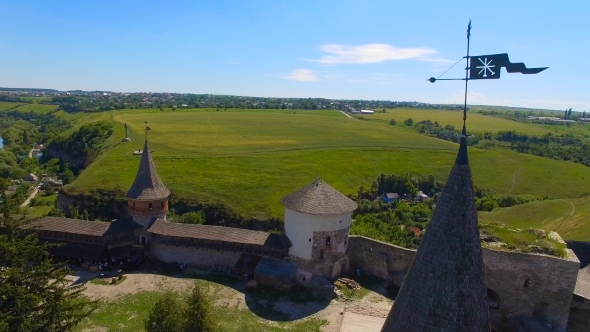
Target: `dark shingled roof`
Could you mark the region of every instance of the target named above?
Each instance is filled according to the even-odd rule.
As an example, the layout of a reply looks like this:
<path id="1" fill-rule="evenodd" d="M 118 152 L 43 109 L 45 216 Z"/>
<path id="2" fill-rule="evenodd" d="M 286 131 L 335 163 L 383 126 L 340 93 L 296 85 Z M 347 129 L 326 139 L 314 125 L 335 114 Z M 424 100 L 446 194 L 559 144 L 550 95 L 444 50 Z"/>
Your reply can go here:
<path id="1" fill-rule="evenodd" d="M 586 267 L 579 270 L 577 280 L 575 287 L 574 294 L 590 300 L 590 265 L 586 266 Z"/>
<path id="2" fill-rule="evenodd" d="M 126 195 L 128 198 L 138 200 L 159 200 L 167 198 L 170 194 L 170 191 L 165 187 L 157 173 L 149 148 L 148 143 L 146 139 L 137 174 L 133 184 Z"/>
<path id="3" fill-rule="evenodd" d="M 111 222 L 90 221 L 58 217 L 45 217 L 22 226 L 26 228 L 33 228 L 38 230 L 59 232 L 84 235 L 101 237 L 141 228 L 141 225 L 134 223 L 131 218 L 121 219 Z"/>
<path id="4" fill-rule="evenodd" d="M 471 173 L 468 160 L 466 139 L 464 135 L 461 139 L 457 158 L 439 200 L 423 239 L 382 331 L 490 331 L 482 255 Z"/>
<path id="5" fill-rule="evenodd" d="M 105 235 L 110 226 L 110 222 L 104 222 L 90 221 L 58 217 L 46 217 L 23 226 L 27 228 L 34 228 L 39 230 L 60 232 L 100 237 Z"/>
<path id="6" fill-rule="evenodd" d="M 281 249 L 286 249 L 290 246 L 288 240 L 284 235 L 272 234 L 267 232 L 229 227 L 210 225 L 204 225 L 173 223 L 158 219 L 147 231 L 151 233 L 166 236 L 171 236 L 183 238 L 207 240 L 212 241 L 221 241 L 231 243 L 236 243 L 257 245 Z"/>
<path id="7" fill-rule="evenodd" d="M 282 205 L 291 210 L 303 213 L 317 215 L 335 215 L 342 214 L 354 211 L 358 207 L 357 203 L 330 186 L 319 178 L 314 182 L 291 194 L 281 199 Z"/>

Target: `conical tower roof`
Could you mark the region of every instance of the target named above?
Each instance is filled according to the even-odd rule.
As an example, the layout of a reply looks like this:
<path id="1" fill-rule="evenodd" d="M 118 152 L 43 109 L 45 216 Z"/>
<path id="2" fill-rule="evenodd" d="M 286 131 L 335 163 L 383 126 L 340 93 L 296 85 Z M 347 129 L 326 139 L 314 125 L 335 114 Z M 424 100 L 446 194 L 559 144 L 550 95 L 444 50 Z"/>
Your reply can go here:
<path id="1" fill-rule="evenodd" d="M 147 139 L 146 139 L 140 162 L 139 168 L 134 182 L 126 195 L 129 199 L 149 201 L 154 200 L 159 200 L 167 198 L 170 194 L 170 191 L 165 187 L 157 173 L 149 148 Z"/>
<path id="2" fill-rule="evenodd" d="M 317 215 L 338 215 L 354 211 L 358 207 L 357 203 L 324 182 L 321 178 L 317 178 L 314 182 L 291 194 L 281 199 L 282 205 L 291 210 L 303 213 Z"/>
<path id="3" fill-rule="evenodd" d="M 456 160 L 416 255 L 382 330 L 386 332 L 393 331 L 490 331 L 490 327 L 481 248 L 471 172 L 468 159 L 466 139 L 463 134 Z"/>

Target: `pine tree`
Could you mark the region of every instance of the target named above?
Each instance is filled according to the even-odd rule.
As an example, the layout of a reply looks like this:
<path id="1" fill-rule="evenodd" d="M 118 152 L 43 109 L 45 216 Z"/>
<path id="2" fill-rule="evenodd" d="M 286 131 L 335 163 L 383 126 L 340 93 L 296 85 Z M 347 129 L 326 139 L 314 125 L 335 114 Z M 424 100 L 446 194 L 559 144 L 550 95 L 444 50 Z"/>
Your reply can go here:
<path id="1" fill-rule="evenodd" d="M 148 317 L 144 322 L 144 326 L 147 332 L 181 332 L 187 319 L 183 315 L 183 311 L 179 303 L 171 293 L 167 293 L 164 297 L 157 301 L 150 312 Z"/>
<path id="2" fill-rule="evenodd" d="M 39 243 L 35 233 L 23 228 L 24 220 L 11 216 L 11 209 L 6 196 L 2 194 L 3 201 L 1 205 L 2 213 L 0 220 L 0 266 L 6 268 L 0 272 L 0 331 L 44 331 L 55 332 L 70 331 L 83 319 L 91 314 L 95 307 L 95 302 L 89 300 L 81 294 L 84 289 L 83 285 L 70 286 L 70 281 L 66 280 L 67 271 L 65 263 L 55 263 L 49 258 L 48 250 L 52 245 Z M 4 189 L 0 187 L 0 192 L 4 193 Z"/>
<path id="3" fill-rule="evenodd" d="M 187 301 L 187 306 L 185 310 L 186 319 L 185 332 L 212 332 L 216 330 L 216 323 L 212 315 L 212 304 L 205 290 L 196 283 Z"/>

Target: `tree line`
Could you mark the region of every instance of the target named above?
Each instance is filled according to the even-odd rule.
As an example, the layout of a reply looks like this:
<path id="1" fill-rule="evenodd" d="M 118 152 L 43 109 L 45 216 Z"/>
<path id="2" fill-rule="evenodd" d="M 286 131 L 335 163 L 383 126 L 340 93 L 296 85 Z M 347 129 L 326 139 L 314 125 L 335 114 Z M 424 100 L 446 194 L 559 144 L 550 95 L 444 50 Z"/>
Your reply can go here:
<path id="1" fill-rule="evenodd" d="M 501 148 L 510 149 L 517 152 L 530 154 L 553 159 L 560 160 L 569 161 L 582 164 L 590 167 L 590 145 L 571 133 L 556 135 L 549 133 L 542 136 L 536 136 L 515 132 L 517 131 L 500 131 L 496 133 L 485 132 L 485 133 L 468 133 L 467 140 L 468 145 L 484 149 L 497 148 Z M 441 126 L 438 121 L 425 120 L 415 124 L 414 129 L 422 134 L 454 142 L 459 142 L 460 132 L 451 125 Z"/>
<path id="2" fill-rule="evenodd" d="M 354 221 L 351 226 L 351 234 L 361 235 L 408 248 L 416 249 L 422 240 L 422 231 L 427 228 L 439 198 L 444 187 L 444 182 L 436 179 L 433 175 L 423 176 L 416 176 L 410 173 L 400 175 L 394 174 L 380 174 L 368 189 L 361 186 L 356 194 L 350 197 L 358 203 L 358 209 L 353 212 Z M 508 207 L 548 198 L 529 195 L 520 195 L 498 194 L 491 190 L 487 190 L 475 187 L 474 191 L 476 210 L 481 211 L 490 211 L 498 207 Z M 382 199 L 383 195 L 388 193 L 397 193 L 401 198 L 388 203 Z M 418 190 L 430 196 L 427 201 L 416 201 Z"/>

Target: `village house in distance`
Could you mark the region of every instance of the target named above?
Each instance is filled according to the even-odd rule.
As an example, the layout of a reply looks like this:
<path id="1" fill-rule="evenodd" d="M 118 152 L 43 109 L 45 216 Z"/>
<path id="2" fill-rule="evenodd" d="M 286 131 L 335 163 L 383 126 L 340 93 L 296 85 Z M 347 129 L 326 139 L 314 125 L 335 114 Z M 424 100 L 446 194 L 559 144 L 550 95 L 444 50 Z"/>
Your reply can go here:
<path id="1" fill-rule="evenodd" d="M 493 331 L 565 331 L 566 326 L 573 327 L 572 331 L 589 331 L 590 305 L 590 272 L 580 269 L 580 262 L 570 249 L 566 258 L 495 250 L 480 247 L 475 211 L 472 207 L 472 187 L 466 147 L 462 142 L 455 165 L 431 223 L 434 233 L 427 229 L 424 242 L 417 252 L 360 236 L 350 236 L 351 214 L 357 207 L 356 203 L 318 178 L 308 185 L 283 198 L 281 202 L 285 208 L 285 235 L 259 231 L 210 225 L 196 225 L 176 223 L 166 220 L 170 192 L 159 177 L 146 139 L 135 181 L 127 193 L 128 203 L 128 216 L 111 222 L 101 222 L 53 217 L 47 217 L 26 226 L 35 229 L 40 240 L 66 244 L 51 250 L 51 254 L 63 258 L 92 264 L 105 259 L 135 257 L 144 257 L 163 263 L 177 262 L 192 268 L 231 272 L 243 276 L 252 277 L 260 283 L 288 291 L 295 283 L 327 296 L 333 295 L 332 280 L 343 274 L 359 270 L 403 287 L 383 331 L 403 331 L 407 324 L 416 327 L 438 327 L 440 331 L 456 331 L 455 319 L 476 324 L 483 330 L 488 324 Z M 452 317 L 433 316 L 429 313 L 437 306 L 444 312 L 454 313 Z M 451 275 L 453 267 L 467 267 L 465 275 Z M 472 281 L 461 288 L 453 287 L 465 277 Z M 464 316 L 457 315 L 457 308 L 474 311 Z M 454 306 L 466 295 L 469 299 L 462 307 Z M 460 246 L 462 239 L 468 240 L 468 246 Z"/>

